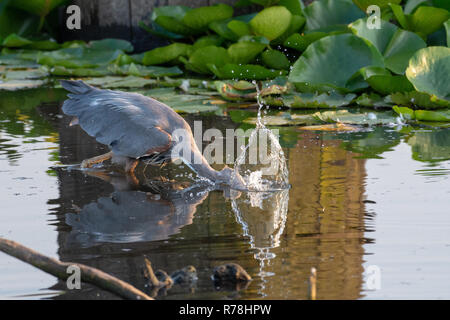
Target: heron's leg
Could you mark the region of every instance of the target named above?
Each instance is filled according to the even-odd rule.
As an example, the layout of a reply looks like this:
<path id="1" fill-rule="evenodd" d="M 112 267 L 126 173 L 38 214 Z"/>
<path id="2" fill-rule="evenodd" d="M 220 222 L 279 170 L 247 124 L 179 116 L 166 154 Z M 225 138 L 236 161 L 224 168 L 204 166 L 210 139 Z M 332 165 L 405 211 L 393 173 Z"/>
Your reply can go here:
<path id="1" fill-rule="evenodd" d="M 113 152 L 112 154 L 112 151 L 105 154 L 90 158 L 82 161 L 81 166 L 83 168 L 89 168 L 93 165 L 99 163 L 101 163 L 112 158 Z"/>

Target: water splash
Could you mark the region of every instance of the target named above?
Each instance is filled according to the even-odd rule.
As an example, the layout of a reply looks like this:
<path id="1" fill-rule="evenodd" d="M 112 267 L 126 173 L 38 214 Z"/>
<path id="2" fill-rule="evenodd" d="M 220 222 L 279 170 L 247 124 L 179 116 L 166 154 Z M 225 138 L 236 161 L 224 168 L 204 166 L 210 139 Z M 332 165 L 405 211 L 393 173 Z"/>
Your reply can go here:
<path id="1" fill-rule="evenodd" d="M 235 172 L 241 175 L 244 180 L 249 191 L 270 191 L 281 190 L 289 188 L 288 170 L 285 157 L 276 134 L 265 126 L 261 114 L 264 106 L 261 100 L 260 89 L 257 83 L 253 80 L 257 93 L 258 112 L 257 116 L 256 127 L 251 133 L 249 137 L 248 143 L 237 158 L 234 166 Z"/>

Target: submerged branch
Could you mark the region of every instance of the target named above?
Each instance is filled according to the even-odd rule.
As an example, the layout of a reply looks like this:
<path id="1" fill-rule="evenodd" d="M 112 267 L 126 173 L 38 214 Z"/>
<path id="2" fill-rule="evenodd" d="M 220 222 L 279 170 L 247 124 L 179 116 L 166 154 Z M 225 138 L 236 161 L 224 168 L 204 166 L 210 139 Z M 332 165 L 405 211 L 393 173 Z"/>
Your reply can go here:
<path id="1" fill-rule="evenodd" d="M 141 291 L 129 284 L 100 270 L 78 263 L 62 262 L 44 255 L 13 241 L 2 238 L 0 238 L 0 250 L 7 254 L 34 266 L 37 268 L 55 276 L 60 279 L 65 280 L 71 275 L 67 273 L 67 268 L 70 266 L 76 266 L 80 268 L 81 277 L 81 281 L 90 283 L 102 289 L 116 294 L 122 298 L 136 300 L 153 300 L 153 299 Z"/>

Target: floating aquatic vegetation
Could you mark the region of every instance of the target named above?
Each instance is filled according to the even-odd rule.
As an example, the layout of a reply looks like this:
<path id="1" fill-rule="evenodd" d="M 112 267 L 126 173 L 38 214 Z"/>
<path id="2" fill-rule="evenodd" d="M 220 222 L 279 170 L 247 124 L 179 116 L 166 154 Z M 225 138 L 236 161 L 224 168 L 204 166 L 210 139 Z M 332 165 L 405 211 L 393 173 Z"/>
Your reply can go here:
<path id="1" fill-rule="evenodd" d="M 450 91 L 449 87 L 450 79 L 450 48 L 444 47 L 427 47 L 416 52 L 409 62 L 409 65 L 406 71 L 406 75 L 409 80 L 414 86 L 417 91 L 427 93 L 431 95 L 435 95 L 437 98 L 450 101 Z"/>

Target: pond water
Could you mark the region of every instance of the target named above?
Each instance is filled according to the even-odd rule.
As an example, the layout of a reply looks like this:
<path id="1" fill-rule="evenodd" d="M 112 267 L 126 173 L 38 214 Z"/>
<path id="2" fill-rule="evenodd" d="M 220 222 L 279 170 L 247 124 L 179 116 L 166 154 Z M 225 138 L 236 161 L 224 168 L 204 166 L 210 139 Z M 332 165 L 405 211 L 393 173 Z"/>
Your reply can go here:
<path id="1" fill-rule="evenodd" d="M 198 282 L 190 286 L 176 285 L 166 292 L 158 295 L 156 299 L 308 299 L 310 295 L 308 281 L 312 266 L 317 270 L 317 299 L 385 299 L 450 299 L 450 129 L 434 129 L 427 127 L 374 127 L 360 132 L 344 133 L 303 131 L 295 127 L 280 128 L 280 141 L 288 162 L 290 189 L 265 196 L 246 194 L 234 199 L 222 190 L 212 190 L 194 183 L 187 167 L 170 165 L 162 169 L 138 167 L 138 184 L 106 166 L 100 171 L 82 171 L 72 165 L 106 150 L 77 127 L 67 127 L 70 120 L 59 112 L 65 93 L 59 90 L 41 89 L 3 94 L 0 100 L 0 236 L 13 240 L 60 260 L 84 263 L 112 274 L 146 291 L 142 270 L 145 255 L 155 268 L 172 272 L 190 264 L 197 268 Z M 104 299 L 117 297 L 83 282 L 81 290 L 66 290 L 65 283 L 16 259 L 0 253 L 0 297 L 4 299 Z M 254 279 L 247 287 L 216 287 L 210 279 L 214 267 L 227 262 L 240 263 Z M 240 127 L 227 115 L 188 115 L 187 122 L 202 119 L 204 128 L 214 127 L 222 130 Z M 189 185 L 189 192 L 180 191 Z M 165 181 L 162 176 L 176 182 Z"/>

